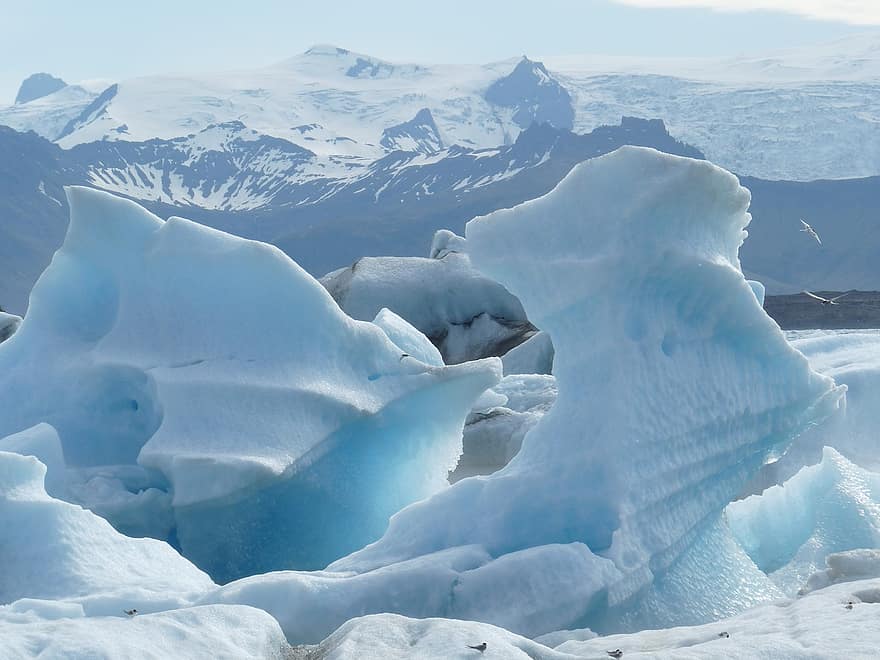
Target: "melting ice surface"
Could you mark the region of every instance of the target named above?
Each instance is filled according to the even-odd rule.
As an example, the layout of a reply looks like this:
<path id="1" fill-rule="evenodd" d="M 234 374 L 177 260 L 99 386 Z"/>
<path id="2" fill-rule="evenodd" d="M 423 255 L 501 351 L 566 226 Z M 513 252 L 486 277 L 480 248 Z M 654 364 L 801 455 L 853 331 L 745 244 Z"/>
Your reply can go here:
<path id="1" fill-rule="evenodd" d="M 350 617 L 372 612 L 397 612 L 416 617 L 439 616 L 485 621 L 531 636 L 567 627 L 648 627 L 668 613 L 664 624 L 701 622 L 731 613 L 778 593 L 719 523 L 723 509 L 770 458 L 807 426 L 820 422 L 836 409 L 844 390 L 812 370 L 803 356 L 791 348 L 741 273 L 737 253 L 745 235 L 749 196 L 734 176 L 708 163 L 664 155 L 648 149 L 626 148 L 577 166 L 557 188 L 543 198 L 473 220 L 467 227 L 467 248 L 474 265 L 518 296 L 533 322 L 551 335 L 559 395 L 555 405 L 524 438 L 521 451 L 504 469 L 490 476 L 468 478 L 396 514 L 382 539 L 315 574 L 287 573 L 249 578 L 220 589 L 211 600 L 251 603 L 272 611 L 291 640 L 318 641 Z M 719 589 L 717 566 L 728 576 Z"/>
<path id="2" fill-rule="evenodd" d="M 496 358 L 448 368 L 427 364 L 403 353 L 378 326 L 349 319 L 322 287 L 281 252 L 264 244 L 239 239 L 177 217 L 163 222 L 134 203 L 83 187 L 68 190 L 72 221 L 64 244 L 34 289 L 27 318 L 0 350 L 0 438 L 46 422 L 56 429 L 76 500 L 100 510 L 121 528 L 172 539 L 185 554 L 219 581 L 278 568 L 317 568 L 381 536 L 391 513 L 444 487 L 460 453 L 462 425 L 473 401 L 500 378 L 501 364 Z M 174 496 L 163 504 L 160 493 Z"/>

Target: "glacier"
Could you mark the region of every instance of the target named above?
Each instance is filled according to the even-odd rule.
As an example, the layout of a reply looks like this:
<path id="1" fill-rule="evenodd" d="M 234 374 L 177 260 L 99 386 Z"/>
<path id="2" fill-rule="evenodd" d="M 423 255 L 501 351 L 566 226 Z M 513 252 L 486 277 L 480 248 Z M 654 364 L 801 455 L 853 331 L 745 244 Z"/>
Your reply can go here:
<path id="1" fill-rule="evenodd" d="M 467 619 L 495 624 L 527 636 L 593 625 L 608 632 L 619 618 L 629 626 L 651 625 L 660 606 L 677 623 L 699 623 L 777 592 L 721 525 L 723 510 L 768 461 L 773 460 L 801 432 L 837 411 L 845 388 L 814 371 L 761 308 L 754 290 L 742 275 L 737 256 L 748 222 L 749 195 L 734 176 L 707 162 L 665 155 L 650 149 L 626 147 L 578 166 L 547 196 L 470 221 L 465 242 L 473 265 L 519 298 L 537 326 L 549 333 L 555 350 L 556 403 L 523 439 L 520 451 L 507 466 L 489 476 L 468 478 L 396 513 L 381 539 L 315 573 L 284 572 L 247 578 L 218 589 L 204 601 L 249 603 L 274 613 L 291 641 L 316 642 L 353 616 L 382 612 Z M 714 561 L 719 560 L 730 573 L 720 595 L 715 583 Z M 668 607 L 684 598 L 695 601 L 694 609 Z"/>
<path id="2" fill-rule="evenodd" d="M 41 423 L 51 424 L 60 439 L 66 468 L 74 469 L 80 502 L 100 510 L 123 529 L 152 533 L 173 543 L 219 581 L 280 568 L 317 568 L 381 536 L 391 513 L 442 488 L 460 453 L 462 425 L 474 401 L 501 378 L 501 361 L 492 359 L 451 367 L 426 365 L 397 347 L 377 325 L 351 320 L 313 278 L 274 247 L 230 236 L 177 217 L 164 222 L 134 203 L 99 191 L 74 187 L 67 191 L 72 216 L 65 242 L 35 286 L 26 320 L 0 351 L 0 437 L 21 432 Z"/>

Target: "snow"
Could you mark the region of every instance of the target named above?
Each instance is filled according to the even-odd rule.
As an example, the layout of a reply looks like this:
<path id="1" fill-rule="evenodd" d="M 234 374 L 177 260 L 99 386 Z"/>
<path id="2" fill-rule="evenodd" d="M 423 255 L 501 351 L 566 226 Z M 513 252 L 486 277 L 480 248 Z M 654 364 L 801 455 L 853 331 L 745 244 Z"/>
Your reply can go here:
<path id="1" fill-rule="evenodd" d="M 869 35 L 797 50 L 732 58 L 680 59 L 607 57 L 595 55 L 544 57 L 545 70 L 535 63 L 539 89 L 551 77 L 565 98 L 570 96 L 577 133 L 618 122 L 621 116 L 663 117 L 675 137 L 700 147 L 712 161 L 739 173 L 773 179 L 852 178 L 880 174 L 875 126 L 880 113 L 876 88 L 880 70 L 876 35 Z M 521 60 L 515 58 L 485 65 L 434 65 L 394 63 L 332 47 L 316 48 L 268 68 L 188 76 L 160 75 L 117 81 L 117 94 L 86 122 L 59 141 L 64 148 L 97 140 L 171 138 L 196 132 L 210 125 L 239 120 L 261 133 L 291 141 L 323 157 L 355 157 L 371 161 L 387 153 L 381 142 L 385 130 L 407 124 L 425 108 L 437 124 L 427 141 L 435 149 L 440 143 L 487 149 L 512 142 L 520 132 L 514 109 L 492 104 L 484 98 L 485 91 L 516 69 Z M 52 140 L 58 138 L 104 87 L 86 81 L 29 103 L 0 109 L 0 122 L 21 130 L 33 129 Z M 541 111 L 526 92 L 519 101 L 529 111 Z M 387 147 L 425 148 L 425 138 L 401 146 L 391 141 Z"/>
<path id="2" fill-rule="evenodd" d="M 146 660 L 165 660 L 169 658 L 213 658 L 231 660 L 281 660 L 285 641 L 276 621 L 263 611 L 240 606 L 205 606 L 143 615 L 139 614 L 129 619 L 117 616 L 78 618 L 74 615 L 46 620 L 35 613 L 29 615 L 5 608 L 0 608 L 0 637 L 3 641 L 3 657 L 8 660 L 21 660 L 41 658 L 136 658 Z"/>
<path id="3" fill-rule="evenodd" d="M 67 466 L 84 472 L 78 498 L 108 515 L 118 511 L 120 528 L 164 527 L 171 520 L 182 552 L 221 581 L 276 568 L 317 568 L 379 537 L 393 512 L 446 486 L 446 475 L 460 456 L 462 423 L 476 398 L 500 378 L 501 361 L 491 360 L 452 367 L 433 366 L 407 358 L 376 325 L 350 320 L 318 283 L 274 247 L 233 237 L 177 217 L 163 222 L 134 203 L 91 189 L 69 189 L 71 224 L 64 244 L 34 288 L 26 321 L 0 353 L 0 435 L 8 435 L 46 421 L 58 431 Z"/>
<path id="4" fill-rule="evenodd" d="M 649 149 L 625 148 L 580 165 L 548 196 L 474 220 L 467 226 L 467 250 L 476 267 L 510 288 L 553 340 L 558 399 L 524 439 L 521 450 L 506 467 L 488 477 L 470 477 L 395 514 L 383 538 L 314 574 L 287 572 L 249 578 L 218 589 L 215 600 L 265 606 L 279 619 L 290 642 L 316 642 L 352 616 L 389 611 L 416 617 L 440 616 L 489 622 L 530 637 L 565 628 L 637 628 L 664 616 L 668 624 L 708 621 L 773 596 L 772 585 L 725 532 L 721 513 L 765 463 L 808 426 L 820 423 L 836 410 L 844 389 L 811 370 L 805 358 L 789 346 L 777 325 L 766 316 L 740 270 L 737 255 L 747 223 L 749 195 L 730 174 L 706 162 L 668 156 Z M 725 577 L 719 588 L 717 566 Z M 694 607 L 675 606 L 688 599 Z"/>
<path id="5" fill-rule="evenodd" d="M 880 636 L 875 622 L 880 606 L 880 581 L 874 577 L 833 586 L 797 599 L 785 599 L 755 608 L 738 616 L 699 626 L 652 630 L 632 634 L 597 637 L 588 630 L 562 631 L 533 641 L 490 624 L 436 618 L 414 619 L 392 614 L 379 614 L 352 619 L 316 647 L 302 647 L 316 656 L 328 660 L 356 657 L 362 660 L 400 660 L 417 657 L 421 660 L 492 658 L 525 658 L 545 660 L 605 659 L 609 651 L 620 650 L 624 659 L 672 659 L 812 658 L 819 660 L 875 657 Z M 486 642 L 486 649 L 483 653 L 467 648 Z"/>
<path id="6" fill-rule="evenodd" d="M 187 599 L 214 586 L 209 577 L 186 560 L 167 544 L 158 540 L 129 538 L 118 533 L 102 518 L 77 506 L 49 497 L 44 488 L 45 467 L 35 457 L 0 451 L 0 529 L 8 530 L 0 547 L 0 565 L 4 566 L 0 581 L 0 604 L 7 604 L 22 598 L 49 599 L 76 599 L 81 602 L 87 614 L 121 614 L 123 608 L 136 607 L 140 610 L 178 605 Z"/>

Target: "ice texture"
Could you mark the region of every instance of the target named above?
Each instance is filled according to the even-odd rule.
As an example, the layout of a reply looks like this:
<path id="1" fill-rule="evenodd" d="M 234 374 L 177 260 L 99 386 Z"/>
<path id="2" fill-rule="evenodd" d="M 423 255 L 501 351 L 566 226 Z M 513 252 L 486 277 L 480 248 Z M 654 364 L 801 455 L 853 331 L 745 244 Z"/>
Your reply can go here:
<path id="1" fill-rule="evenodd" d="M 121 615 L 123 608 L 137 607 L 142 610 L 186 602 L 186 594 L 197 595 L 215 586 L 210 578 L 165 543 L 154 539 L 136 539 L 122 536 L 102 518 L 78 506 L 49 497 L 44 488 L 45 466 L 32 456 L 0 451 L 0 589 L 0 604 L 7 604 L 22 598 L 48 599 L 81 599 L 87 613 Z"/>
<path id="2" fill-rule="evenodd" d="M 559 393 L 555 405 L 525 437 L 520 451 L 506 467 L 488 477 L 470 477 L 396 514 L 382 539 L 330 565 L 323 574 L 280 573 L 226 586 L 216 596 L 226 602 L 260 603 L 278 616 L 289 639 L 315 641 L 352 616 L 385 611 L 421 617 L 440 616 L 485 621 L 531 637 L 562 628 L 590 627 L 610 610 L 639 612 L 639 594 L 655 595 L 672 618 L 709 621 L 720 611 L 747 605 L 768 580 L 726 536 L 715 537 L 722 511 L 761 467 L 808 425 L 816 424 L 836 410 L 845 389 L 813 371 L 764 312 L 740 269 L 737 252 L 745 236 L 749 195 L 734 176 L 709 163 L 665 155 L 649 149 L 626 148 L 579 165 L 547 196 L 470 221 L 466 243 L 474 266 L 518 296 L 537 326 L 550 333 L 555 348 L 554 371 Z M 719 547 L 727 574 L 718 604 L 714 560 Z M 692 610 L 675 605 L 691 597 L 698 605 Z"/>
<path id="3" fill-rule="evenodd" d="M 219 660 L 283 660 L 282 652 L 286 644 L 277 622 L 263 611 L 242 606 L 208 606 L 137 615 L 129 619 L 120 610 L 116 615 L 84 618 L 65 611 L 66 616 L 43 618 L 39 614 L 47 615 L 47 605 L 20 601 L 9 608 L 0 608 L 0 636 L 4 660 L 83 659 L 89 658 L 156 660 L 209 658 Z"/>
<path id="4" fill-rule="evenodd" d="M 782 599 L 735 616 L 699 626 L 642 631 L 637 633 L 598 637 L 589 630 L 560 631 L 531 640 L 489 624 L 436 618 L 414 619 L 392 614 L 376 614 L 350 620 L 310 652 L 325 660 L 341 660 L 355 657 L 361 660 L 438 660 L 486 658 L 557 660 L 596 660 L 610 657 L 609 651 L 621 650 L 623 660 L 698 660 L 770 658 L 810 658 L 818 660 L 833 660 L 841 658 L 874 658 L 880 643 L 880 628 L 876 624 L 877 609 L 880 605 L 880 580 L 873 578 L 834 585 L 798 599 Z M 470 647 L 486 643 L 486 650 L 481 654 Z"/>
<path id="5" fill-rule="evenodd" d="M 71 222 L 65 242 L 34 288 L 27 318 L 13 340 L 0 347 L 0 437 L 46 422 L 58 432 L 67 468 L 104 472 L 80 494 L 99 507 L 102 489 L 108 490 L 124 519 L 113 522 L 142 528 L 146 522 L 120 500 L 125 490 L 135 495 L 153 488 L 171 493 L 175 539 L 184 554 L 221 581 L 276 568 L 317 568 L 381 536 L 393 512 L 444 487 L 460 453 L 462 424 L 475 399 L 500 378 L 501 362 L 495 359 L 451 367 L 432 366 L 405 356 L 378 326 L 346 317 L 323 287 L 276 248 L 225 234 L 177 217 L 164 222 L 131 201 L 86 188 L 69 188 Z M 163 506 L 151 498 L 144 507 Z"/>
<path id="6" fill-rule="evenodd" d="M 388 308 L 426 335 L 438 349 L 447 365 L 490 356 L 500 356 L 535 333 L 519 301 L 504 288 L 472 267 L 464 248 L 464 239 L 444 229 L 435 235 L 428 258 L 412 257 L 363 257 L 350 267 L 337 270 L 325 276 L 320 280 L 344 311 L 356 319 L 373 320 L 382 308 Z"/>
<path id="7" fill-rule="evenodd" d="M 523 343 L 513 348 L 502 356 L 504 375 L 527 374 L 551 374 L 552 370 L 554 351 L 552 342 L 548 333 L 544 332 L 538 332 Z"/>
<path id="8" fill-rule="evenodd" d="M 1 343 L 10 338 L 17 330 L 22 320 L 20 317 L 0 311 L 0 343 Z"/>
<path id="9" fill-rule="evenodd" d="M 726 518 L 735 537 L 759 568 L 769 575 L 786 594 L 795 595 L 811 575 L 824 567 L 829 554 L 856 549 L 880 547 L 880 475 L 859 468 L 831 448 L 825 448 L 822 463 L 804 468 L 784 484 L 771 487 L 762 493 L 730 504 L 726 511 Z"/>
<path id="10" fill-rule="evenodd" d="M 426 364 L 434 366 L 443 366 L 443 359 L 436 347 L 420 332 L 405 320 L 387 308 L 382 308 L 373 320 L 374 324 L 381 328 L 392 342 L 408 356 Z"/>

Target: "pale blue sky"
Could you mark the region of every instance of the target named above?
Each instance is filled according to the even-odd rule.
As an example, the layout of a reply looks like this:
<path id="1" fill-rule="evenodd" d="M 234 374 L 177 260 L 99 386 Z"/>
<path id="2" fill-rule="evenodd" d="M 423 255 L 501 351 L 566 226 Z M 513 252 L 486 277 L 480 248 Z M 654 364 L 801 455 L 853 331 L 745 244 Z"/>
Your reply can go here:
<path id="1" fill-rule="evenodd" d="M 874 16 L 852 16 L 852 24 L 801 17 L 779 11 L 728 12 L 697 8 L 644 8 L 631 3 L 652 5 L 701 4 L 718 7 L 790 8 L 794 0 L 540 0 L 532 3 L 513 0 L 446 0 L 428 3 L 410 0 L 330 1 L 255 0 L 232 3 L 221 0 L 153 0 L 138 2 L 98 0 L 0 0 L 0 103 L 11 103 L 21 80 L 34 71 L 48 71 L 70 82 L 91 78 L 121 79 L 143 74 L 221 70 L 262 66 L 289 57 L 316 43 L 329 43 L 391 60 L 430 62 L 488 62 L 522 54 L 537 55 L 587 53 L 646 55 L 728 55 L 815 43 L 863 31 L 873 22 Z M 845 0 L 809 0 L 793 4 L 823 8 L 843 4 Z"/>

